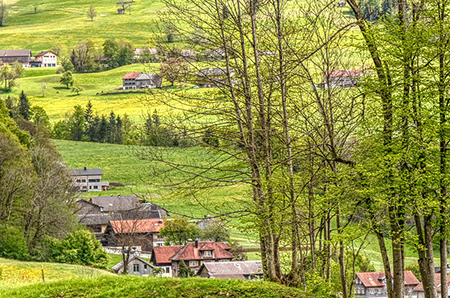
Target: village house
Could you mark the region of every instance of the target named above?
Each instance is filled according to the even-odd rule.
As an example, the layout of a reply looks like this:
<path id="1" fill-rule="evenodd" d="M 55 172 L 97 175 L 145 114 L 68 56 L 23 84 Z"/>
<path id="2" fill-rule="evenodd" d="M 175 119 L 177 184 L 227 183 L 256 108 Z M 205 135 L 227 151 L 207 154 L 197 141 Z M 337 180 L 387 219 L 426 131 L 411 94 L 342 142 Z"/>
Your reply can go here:
<path id="1" fill-rule="evenodd" d="M 358 83 L 362 77 L 362 70 L 337 70 L 333 71 L 324 73 L 324 81 L 322 84 L 324 88 L 345 88 L 356 87 Z"/>
<path id="2" fill-rule="evenodd" d="M 162 87 L 162 78 L 158 74 L 154 73 L 131 72 L 126 74 L 122 79 L 123 83 L 122 88 L 124 90 L 134 89 L 149 88 L 158 88 Z"/>
<path id="3" fill-rule="evenodd" d="M 233 256 L 230 252 L 230 247 L 226 244 L 222 242 L 204 241 L 200 241 L 196 240 L 198 241 L 188 243 L 176 253 L 176 254 L 169 258 L 172 262 L 172 274 L 174 277 L 178 277 L 179 271 L 179 266 L 182 259 L 188 267 L 196 273 L 204 262 L 228 262 L 232 260 Z"/>
<path id="4" fill-rule="evenodd" d="M 232 261 L 230 262 L 207 262 L 203 263 L 198 271 L 197 276 L 204 278 L 229 279 L 257 280 L 262 280 L 263 276 L 262 261 Z"/>
<path id="5" fill-rule="evenodd" d="M 163 246 L 165 242 L 165 239 L 159 236 L 159 232 L 164 226 L 164 219 L 129 219 L 127 220 L 111 220 L 109 225 L 106 230 L 105 234 L 106 242 L 106 246 L 113 246 L 111 247 L 119 246 L 123 239 L 133 239 L 128 241 L 132 241 L 132 245 L 141 249 L 139 250 L 150 252 L 154 246 Z"/>
<path id="6" fill-rule="evenodd" d="M 181 56 L 184 60 L 193 61 L 196 59 L 196 54 L 191 50 L 181 50 L 180 54 Z"/>
<path id="7" fill-rule="evenodd" d="M 103 182 L 101 181 L 103 174 L 101 169 L 87 169 L 85 166 L 84 169 L 75 169 L 69 170 L 72 178 L 72 183 L 75 190 L 84 192 L 95 191 L 104 191 L 109 189 L 109 182 Z"/>
<path id="8" fill-rule="evenodd" d="M 364 272 L 362 273 L 357 273 L 356 278 L 354 282 L 354 293 L 356 297 L 387 297 L 386 279 L 384 272 Z M 413 289 L 419 285 L 419 280 L 415 276 L 412 271 L 405 271 L 404 275 L 405 291 L 405 296 L 410 297 L 413 293 Z"/>
<path id="9" fill-rule="evenodd" d="M 209 68 L 205 69 L 202 69 L 198 71 L 196 77 L 197 75 L 196 84 L 200 87 L 208 88 L 213 87 L 218 87 L 223 86 L 228 84 L 228 76 L 226 68 Z M 230 74 L 232 78 L 235 74 L 231 71 L 232 72 Z"/>
<path id="10" fill-rule="evenodd" d="M 153 56 L 157 55 L 157 49 L 155 48 L 139 48 L 134 49 L 134 58 L 136 61 L 140 61 L 143 56 L 148 55 L 153 55 Z M 149 62 L 151 61 L 147 61 L 145 62 Z"/>
<path id="11" fill-rule="evenodd" d="M 134 275 L 147 276 L 152 275 L 153 269 L 156 267 L 151 264 L 140 257 L 135 255 L 132 255 L 128 263 L 127 274 Z M 119 262 L 119 263 L 112 267 L 112 269 L 115 273 L 120 274 L 124 273 L 124 268 L 123 261 Z"/>
<path id="12" fill-rule="evenodd" d="M 31 68 L 32 67 L 56 67 L 57 65 L 57 56 L 54 52 L 50 51 L 44 51 L 39 53 L 38 53 L 30 63 Z"/>
<path id="13" fill-rule="evenodd" d="M 421 283 L 413 289 L 413 293 L 412 297 L 419 298 L 423 298 L 425 297 L 424 292 L 424 288 L 422 283 Z M 435 273 L 435 280 L 436 290 L 438 294 L 438 298 L 439 297 L 441 296 L 442 286 L 440 278 L 441 278 L 441 274 L 439 273 Z M 450 291 L 450 275 L 447 274 L 447 287 L 449 293 Z"/>
<path id="14" fill-rule="evenodd" d="M 23 49 L 21 50 L 0 50 L 0 66 L 4 64 L 11 64 L 17 61 L 23 65 L 26 68 L 30 66 L 31 56 L 32 58 L 31 50 L 27 49 Z"/>
<path id="15" fill-rule="evenodd" d="M 202 52 L 202 56 L 204 56 L 206 60 L 215 61 L 224 59 L 225 53 L 225 51 L 224 50 L 219 48 L 220 49 L 208 49 Z"/>
<path id="16" fill-rule="evenodd" d="M 172 261 L 169 259 L 174 255 L 185 246 L 155 246 L 152 250 L 150 262 L 156 267 L 162 269 L 160 275 L 162 277 L 172 277 Z"/>

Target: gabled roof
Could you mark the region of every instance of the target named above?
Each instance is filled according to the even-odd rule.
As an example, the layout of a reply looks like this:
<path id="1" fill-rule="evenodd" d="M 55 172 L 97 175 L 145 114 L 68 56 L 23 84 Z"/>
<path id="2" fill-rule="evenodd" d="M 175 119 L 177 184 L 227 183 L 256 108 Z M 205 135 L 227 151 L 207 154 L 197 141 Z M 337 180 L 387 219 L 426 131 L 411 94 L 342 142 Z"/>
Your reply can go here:
<path id="1" fill-rule="evenodd" d="M 134 79 L 140 75 L 142 73 L 140 72 L 132 72 L 125 74 L 125 76 L 121 78 L 123 79 L 121 80 L 130 79 Z"/>
<path id="2" fill-rule="evenodd" d="M 357 273 L 358 278 L 361 280 L 365 287 L 369 288 L 373 288 L 384 287 L 385 283 L 385 273 L 383 272 L 364 272 L 362 273 Z M 414 286 L 419 284 L 420 282 L 415 276 L 412 271 L 405 271 L 404 274 L 404 278 L 405 286 Z"/>
<path id="3" fill-rule="evenodd" d="M 112 227 L 115 233 L 121 234 L 128 233 L 159 233 L 160 229 L 164 227 L 164 221 L 160 219 L 142 219 L 138 220 L 114 220 L 110 221 Z"/>
<path id="4" fill-rule="evenodd" d="M 130 262 L 137 259 L 138 260 L 144 264 L 151 267 L 151 268 L 155 268 L 155 266 L 141 258 L 142 257 L 136 256 L 132 256 L 131 258 L 130 256 L 129 262 Z M 113 270 L 116 272 L 118 272 L 123 266 L 123 261 L 120 262 L 111 268 Z"/>
<path id="5" fill-rule="evenodd" d="M 198 71 L 197 76 L 205 77 L 218 76 L 223 76 L 227 74 L 227 69 L 225 68 L 209 68 L 205 69 L 201 69 Z"/>
<path id="6" fill-rule="evenodd" d="M 19 50 L 0 50 L 0 57 L 5 57 L 12 56 L 10 57 L 24 56 L 31 57 L 31 50 L 27 49 L 23 49 Z"/>
<path id="7" fill-rule="evenodd" d="M 101 207 L 104 212 L 116 211 L 120 211 L 131 210 L 137 208 L 139 204 L 139 200 L 136 195 L 129 195 L 127 196 L 108 196 L 90 197 L 90 202 Z"/>
<path id="8" fill-rule="evenodd" d="M 134 79 L 137 80 L 154 80 L 155 78 L 157 79 L 161 77 L 156 73 L 141 73 Z"/>
<path id="9" fill-rule="evenodd" d="M 206 262 L 202 265 L 197 274 L 199 276 L 204 266 L 208 272 L 210 277 L 211 278 L 232 278 L 245 279 L 245 276 L 250 275 L 263 274 L 262 263 L 261 261 L 233 261 L 231 262 Z"/>
<path id="10" fill-rule="evenodd" d="M 198 241 L 198 247 L 196 247 L 196 242 L 190 242 L 187 244 L 172 257 L 170 259 L 175 261 L 180 260 L 192 260 L 215 259 L 232 259 L 233 255 L 228 251 L 231 248 L 223 242 L 203 241 Z M 202 256 L 199 252 L 205 250 L 214 250 L 214 256 Z"/>
<path id="11" fill-rule="evenodd" d="M 440 293 L 442 288 L 441 285 L 440 277 L 441 277 L 440 273 L 435 273 L 435 280 L 436 290 Z M 421 282 L 420 284 L 416 286 L 413 290 L 419 292 L 424 292 L 423 284 Z M 450 285 L 450 275 L 447 274 L 447 287 L 449 287 Z"/>
<path id="12" fill-rule="evenodd" d="M 155 55 L 157 54 L 157 49 L 155 48 L 142 48 L 140 49 L 135 49 L 134 52 L 135 55 L 140 55 L 144 53 L 144 52 L 148 50 L 150 54 Z"/>
<path id="13" fill-rule="evenodd" d="M 34 56 L 36 57 L 43 56 L 49 53 L 51 53 L 56 56 L 57 56 L 57 54 L 51 51 L 43 51 Z"/>
<path id="14" fill-rule="evenodd" d="M 101 169 L 73 169 L 69 171 L 72 176 L 82 176 L 99 175 L 103 175 Z"/>
<path id="15" fill-rule="evenodd" d="M 106 225 L 110 222 L 112 218 L 111 215 L 107 214 L 85 214 L 87 215 L 82 215 L 78 216 L 79 224 L 90 225 Z"/>
<path id="16" fill-rule="evenodd" d="M 159 264 L 164 264 L 171 263 L 171 262 L 170 258 L 175 255 L 178 251 L 182 249 L 184 246 L 154 246 L 152 252 L 152 260 L 156 265 Z"/>
<path id="17" fill-rule="evenodd" d="M 336 70 L 329 72 L 328 73 L 329 77 L 361 77 L 362 75 L 362 70 L 360 69 L 358 70 Z"/>

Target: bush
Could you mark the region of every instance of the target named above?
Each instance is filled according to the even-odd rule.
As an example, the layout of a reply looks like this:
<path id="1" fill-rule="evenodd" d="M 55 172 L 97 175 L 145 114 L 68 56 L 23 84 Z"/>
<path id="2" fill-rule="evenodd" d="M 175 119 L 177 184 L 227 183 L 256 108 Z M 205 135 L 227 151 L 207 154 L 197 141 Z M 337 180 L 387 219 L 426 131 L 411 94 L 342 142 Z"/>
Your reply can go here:
<path id="1" fill-rule="evenodd" d="M 0 256 L 2 257 L 15 259 L 22 260 L 28 260 L 30 257 L 26 241 L 23 236 L 23 232 L 19 229 L 15 227 L 5 227 L 0 229 Z"/>

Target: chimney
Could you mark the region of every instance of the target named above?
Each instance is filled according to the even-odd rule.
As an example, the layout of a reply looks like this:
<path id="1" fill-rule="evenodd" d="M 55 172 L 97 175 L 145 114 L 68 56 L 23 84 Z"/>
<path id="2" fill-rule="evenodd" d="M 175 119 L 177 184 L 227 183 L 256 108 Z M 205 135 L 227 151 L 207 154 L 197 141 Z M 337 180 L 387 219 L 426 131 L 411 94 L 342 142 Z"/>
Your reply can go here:
<path id="1" fill-rule="evenodd" d="M 198 242 L 199 242 L 197 238 L 195 241 L 195 248 L 198 248 Z"/>
<path id="2" fill-rule="evenodd" d="M 84 168 L 85 172 L 87 169 L 85 166 Z"/>

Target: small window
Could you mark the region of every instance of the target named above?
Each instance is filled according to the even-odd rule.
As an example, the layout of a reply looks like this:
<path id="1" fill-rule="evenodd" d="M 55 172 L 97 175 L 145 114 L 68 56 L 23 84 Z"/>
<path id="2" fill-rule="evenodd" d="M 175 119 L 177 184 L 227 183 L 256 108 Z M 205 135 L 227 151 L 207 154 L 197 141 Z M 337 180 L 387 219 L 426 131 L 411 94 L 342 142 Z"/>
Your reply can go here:
<path id="1" fill-rule="evenodd" d="M 170 273 L 170 267 L 166 267 L 165 270 L 166 268 L 165 272 L 167 273 Z"/>
<path id="2" fill-rule="evenodd" d="M 139 268 L 139 264 L 134 264 L 133 267 L 133 271 L 135 272 L 139 272 L 140 271 Z"/>
<path id="3" fill-rule="evenodd" d="M 144 269 L 147 269 L 147 265 L 145 263 L 144 265 Z"/>
<path id="4" fill-rule="evenodd" d="M 189 261 L 189 265 L 192 266 L 197 266 L 197 261 Z"/>
<path id="5" fill-rule="evenodd" d="M 94 189 L 98 189 L 98 186 L 96 185 L 95 184 Z"/>

